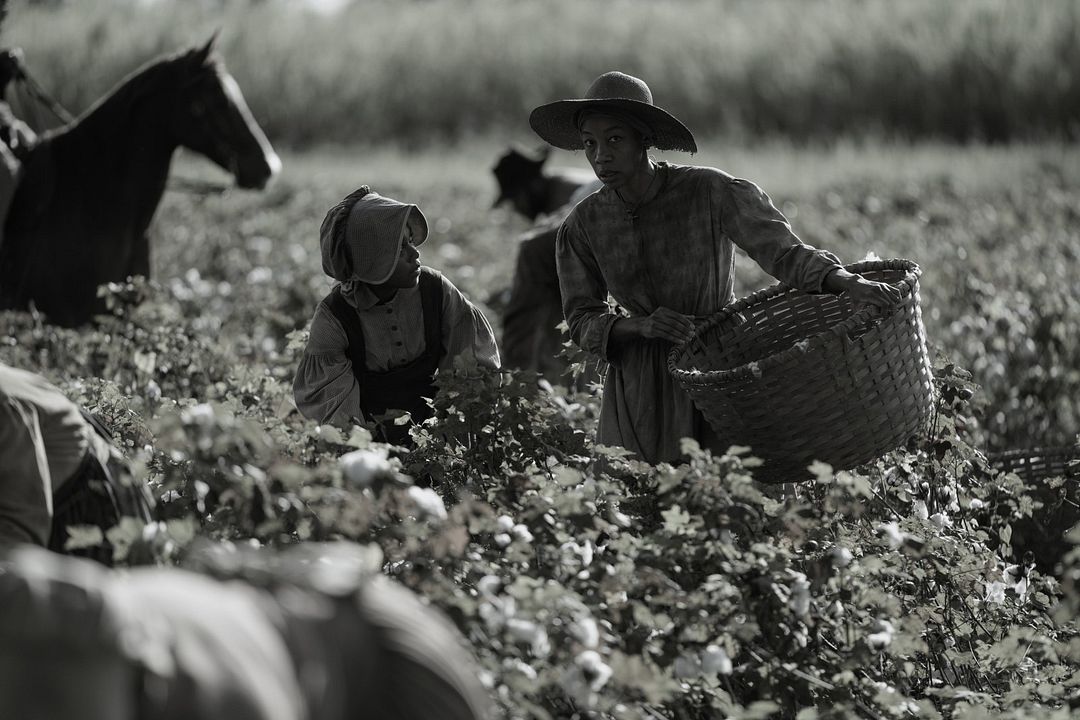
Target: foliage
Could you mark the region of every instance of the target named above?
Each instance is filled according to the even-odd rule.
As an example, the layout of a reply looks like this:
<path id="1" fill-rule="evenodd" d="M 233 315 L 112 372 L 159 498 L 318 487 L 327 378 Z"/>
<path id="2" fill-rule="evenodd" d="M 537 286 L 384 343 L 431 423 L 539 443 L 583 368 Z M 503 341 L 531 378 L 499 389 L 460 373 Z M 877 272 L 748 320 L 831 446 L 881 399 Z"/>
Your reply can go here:
<path id="1" fill-rule="evenodd" d="M 80 331 L 56 328 L 32 312 L 0 315 L 0 361 L 40 371 L 108 423 L 159 501 L 159 521 L 148 528 L 120 527 L 111 536 L 122 563 L 182 562 L 196 539 L 282 547 L 310 540 L 345 539 L 379 546 L 387 571 L 447 613 L 464 634 L 507 718 L 923 717 L 1068 717 L 1079 705 L 1080 548 L 1051 547 L 1029 530 L 1047 509 L 1074 508 L 1075 492 L 1058 481 L 1032 486 L 988 467 L 982 448 L 1027 440 L 1024 428 L 1046 428 L 1046 439 L 1063 444 L 1076 432 L 1076 404 L 1055 404 L 1058 392 L 1077 397 L 1077 310 L 1067 275 L 1076 262 L 1075 183 L 1050 165 L 1000 188 L 964 193 L 946 181 L 850 183 L 777 200 L 809 240 L 854 261 L 867 251 L 919 261 L 928 336 L 946 358 L 935 363 L 937 407 L 932 426 L 904 447 L 852 472 L 814 465 L 816 481 L 795 487 L 756 485 L 753 459 L 743 447 L 715 457 L 688 444 L 688 464 L 645 466 L 591 442 L 598 407 L 590 394 L 573 395 L 526 375 L 471 370 L 442 376 L 433 419 L 414 429 L 411 449 L 375 444 L 366 428 L 318 426 L 294 412 L 290 386 L 309 315 L 325 287 L 314 252 L 313 227 L 341 189 L 311 175 L 286 177 L 267 195 L 196 198 L 169 194 L 154 230 L 156 282 L 136 280 L 103 288 L 112 313 Z M 423 251 L 472 295 L 483 297 L 513 260 L 502 239 L 507 226 L 451 188 L 422 202 L 436 231 Z M 751 266 L 739 262 L 740 288 L 761 282 Z M 1059 537 L 1077 516 L 1064 511 L 1050 535 Z"/>
<path id="2" fill-rule="evenodd" d="M 1077 136 L 1080 114 L 1080 10 L 1074 1 L 938 0 L 837 0 L 809 3 L 694 0 L 620 0 L 616 2 L 461 0 L 403 3 L 356 1 L 338 15 L 321 15 L 300 2 L 116 2 L 67 3 L 53 10 L 15 5 L 5 27 L 6 42 L 24 47 L 29 65 L 44 85 L 73 111 L 81 111 L 128 73 L 156 55 L 201 42 L 220 26 L 223 55 L 273 142 L 292 145 L 393 141 L 414 144 L 497 132 L 526 138 L 526 113 L 541 102 L 580 95 L 591 78 L 614 67 L 648 79 L 660 102 L 701 136 L 738 133 L 754 136 L 780 135 L 801 140 L 872 134 L 894 137 L 1000 141 Z"/>
<path id="3" fill-rule="evenodd" d="M 1080 600 L 1009 545 L 1012 523 L 1037 509 L 1015 477 L 995 476 L 964 436 L 971 382 L 953 365 L 937 368 L 938 409 L 933 428 L 910 445 L 854 472 L 838 472 L 818 464 L 814 483 L 794 489 L 753 483 L 754 460 L 738 447 L 715 457 L 688 444 L 689 464 L 651 467 L 583 442 L 590 414 L 527 379 L 480 371 L 444 378 L 434 419 L 413 430 L 417 447 L 407 452 L 373 444 L 366 430 L 320 427 L 279 411 L 281 388 L 273 378 L 232 377 L 213 403 L 163 397 L 153 409 L 117 390 L 140 380 L 139 367 L 105 362 L 106 380 L 82 386 L 80 400 L 113 420 L 129 447 L 134 446 L 159 500 L 160 522 L 131 543 L 127 562 L 178 561 L 195 537 L 278 546 L 310 540 L 345 539 L 380 545 L 389 572 L 450 614 L 469 640 L 492 690 L 508 717 L 717 717 L 975 716 L 1035 717 L 1077 701 L 1078 629 L 1061 604 Z M 29 323 L 9 338 L 9 348 L 30 350 L 58 331 Z M 176 351 L 196 378 L 214 362 L 215 355 L 191 344 Z M 118 322 L 134 327 L 163 311 L 160 299 L 126 311 Z M 66 337 L 75 346 L 94 346 L 95 336 Z"/>

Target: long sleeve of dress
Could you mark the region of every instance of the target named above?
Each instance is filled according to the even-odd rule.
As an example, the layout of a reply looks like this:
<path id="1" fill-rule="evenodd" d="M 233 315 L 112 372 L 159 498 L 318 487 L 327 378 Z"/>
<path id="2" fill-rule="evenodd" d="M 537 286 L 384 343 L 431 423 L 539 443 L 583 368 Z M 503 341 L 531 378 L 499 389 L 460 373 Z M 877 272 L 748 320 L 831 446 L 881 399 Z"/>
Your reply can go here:
<path id="1" fill-rule="evenodd" d="M 360 386 L 352 370 L 352 364 L 347 354 L 348 344 L 347 335 L 338 321 L 324 305 L 320 304 L 312 319 L 308 343 L 301 357 L 293 383 L 294 399 L 301 414 L 322 423 L 346 425 L 354 421 L 364 421 L 361 405 Z"/>
<path id="2" fill-rule="evenodd" d="M 348 348 L 348 336 L 337 318 L 324 304 L 320 304 L 312 320 L 308 343 L 299 363 L 293 384 L 294 400 L 302 415 L 321 422 L 342 425 L 364 420 L 360 382 L 353 371 Z M 357 312 L 365 341 L 366 369 L 377 372 L 404 365 L 424 352 L 424 322 L 419 289 L 415 287 L 400 292 L 387 303 L 377 305 L 373 295 L 363 292 Z M 442 342 L 446 352 L 440 364 L 442 370 L 453 369 L 456 358 L 491 368 L 500 367 L 500 357 L 491 327 L 483 314 L 446 278 L 440 275 L 442 302 Z"/>
<path id="3" fill-rule="evenodd" d="M 834 254 L 803 243 L 766 193 L 754 183 L 746 180 L 732 178 L 726 181 L 725 191 L 719 193 L 720 225 L 726 235 L 772 276 L 803 291 L 815 293 L 821 292 L 824 279 L 828 273 L 840 266 L 840 261 Z"/>
<path id="4" fill-rule="evenodd" d="M 556 242 L 557 264 L 564 314 L 572 341 L 584 350 L 610 360 L 609 342 L 611 329 L 618 317 L 607 303 L 608 291 L 595 256 L 590 248 L 587 234 L 575 216 L 571 215 L 560 228 Z"/>
<path id="5" fill-rule="evenodd" d="M 442 279 L 443 301 L 443 339 L 446 353 L 439 368 L 444 370 L 452 368 L 456 358 L 461 358 L 466 362 L 474 362 L 478 365 L 493 369 L 499 368 L 501 362 L 493 331 L 485 315 L 476 307 L 444 275 Z"/>

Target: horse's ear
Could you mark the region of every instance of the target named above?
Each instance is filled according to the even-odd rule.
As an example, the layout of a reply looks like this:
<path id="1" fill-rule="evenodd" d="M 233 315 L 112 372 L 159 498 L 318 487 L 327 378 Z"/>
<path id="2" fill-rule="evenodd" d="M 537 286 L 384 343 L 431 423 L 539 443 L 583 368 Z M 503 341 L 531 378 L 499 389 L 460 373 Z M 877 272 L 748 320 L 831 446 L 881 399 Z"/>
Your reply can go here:
<path id="1" fill-rule="evenodd" d="M 218 39 L 220 33 L 220 29 L 216 29 L 213 33 L 206 44 L 195 51 L 195 60 L 201 64 L 205 64 L 213 51 L 215 50 Z"/>

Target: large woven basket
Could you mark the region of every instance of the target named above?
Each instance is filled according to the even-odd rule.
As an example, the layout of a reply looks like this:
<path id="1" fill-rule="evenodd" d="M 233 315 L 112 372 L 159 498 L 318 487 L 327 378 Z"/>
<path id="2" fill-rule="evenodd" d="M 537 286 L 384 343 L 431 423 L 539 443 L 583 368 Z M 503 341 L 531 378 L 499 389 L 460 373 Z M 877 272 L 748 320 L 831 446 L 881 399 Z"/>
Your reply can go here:
<path id="1" fill-rule="evenodd" d="M 863 464 L 900 445 L 926 425 L 931 414 L 933 389 L 918 292 L 919 267 L 911 261 L 895 259 L 847 265 L 849 271 L 898 287 L 903 295 L 902 303 L 885 314 L 868 307 L 857 310 L 847 295 L 809 294 L 780 284 L 760 290 L 724 308 L 700 326 L 690 341 L 672 349 L 668 359 L 668 368 L 725 443 L 748 446 L 765 464 L 755 472 L 756 479 L 774 482 L 798 481 L 809 477 L 807 466 L 816 459 L 841 469 Z"/>

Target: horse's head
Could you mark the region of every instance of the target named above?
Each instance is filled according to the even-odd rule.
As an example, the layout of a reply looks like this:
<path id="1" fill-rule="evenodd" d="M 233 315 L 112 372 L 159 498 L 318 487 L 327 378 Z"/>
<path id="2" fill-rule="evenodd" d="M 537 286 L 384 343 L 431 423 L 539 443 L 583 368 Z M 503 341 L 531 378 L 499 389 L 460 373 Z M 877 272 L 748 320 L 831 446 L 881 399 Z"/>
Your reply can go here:
<path id="1" fill-rule="evenodd" d="M 235 80 L 226 70 L 220 60 L 211 55 L 217 35 L 204 46 L 190 51 L 182 57 L 185 75 L 178 97 L 178 103 L 172 120 L 173 130 L 181 145 L 204 155 L 233 174 L 239 187 L 260 189 L 280 170 L 281 162 L 263 132 L 254 119 Z"/>

